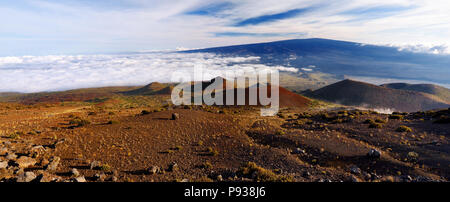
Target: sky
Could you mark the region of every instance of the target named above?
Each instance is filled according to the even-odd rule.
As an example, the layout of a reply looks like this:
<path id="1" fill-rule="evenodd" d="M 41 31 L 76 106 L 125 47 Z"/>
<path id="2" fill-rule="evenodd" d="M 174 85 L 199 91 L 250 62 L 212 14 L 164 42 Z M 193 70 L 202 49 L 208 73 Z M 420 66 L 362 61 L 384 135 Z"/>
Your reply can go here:
<path id="1" fill-rule="evenodd" d="M 442 0 L 386 0 L 341 0 L 337 1 L 307 0 L 231 0 L 227 1 L 209 0 L 60 0 L 1 0 L 0 5 L 0 56 L 6 56 L 84 54 L 115 53 L 189 49 L 299 38 L 324 38 L 374 44 L 398 46 L 408 50 L 428 51 L 438 53 L 449 53 L 448 48 L 450 44 L 450 2 Z"/>

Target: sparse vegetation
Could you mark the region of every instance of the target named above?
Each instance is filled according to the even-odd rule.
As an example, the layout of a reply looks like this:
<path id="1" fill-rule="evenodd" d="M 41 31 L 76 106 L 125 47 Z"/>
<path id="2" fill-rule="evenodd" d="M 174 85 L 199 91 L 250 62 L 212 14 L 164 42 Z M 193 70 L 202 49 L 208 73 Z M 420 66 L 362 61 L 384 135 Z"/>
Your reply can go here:
<path id="1" fill-rule="evenodd" d="M 362 123 L 367 124 L 371 124 L 375 123 L 375 121 L 371 119 L 367 119 Z"/>
<path id="2" fill-rule="evenodd" d="M 99 166 L 99 170 L 101 170 L 107 172 L 111 171 L 111 166 L 107 164 L 101 164 L 103 165 Z"/>
<path id="3" fill-rule="evenodd" d="M 388 122 L 386 120 L 377 118 L 375 121 L 377 123 L 383 123 L 383 124 Z"/>
<path id="4" fill-rule="evenodd" d="M 415 152 L 408 152 L 406 160 L 410 162 L 417 162 L 419 158 L 419 154 Z"/>
<path id="5" fill-rule="evenodd" d="M 257 165 L 256 163 L 252 162 L 248 162 L 239 168 L 238 174 L 242 175 L 242 176 L 250 178 L 258 182 L 291 182 L 294 180 L 290 177 L 278 175 L 271 171 L 263 168 Z"/>
<path id="6" fill-rule="evenodd" d="M 403 119 L 403 115 L 395 114 L 393 114 L 389 116 L 389 119 L 398 120 L 402 120 Z"/>
<path id="7" fill-rule="evenodd" d="M 75 126 L 80 127 L 88 125 L 91 123 L 89 120 L 80 118 L 78 117 L 76 117 L 68 122 L 70 123 L 68 124 L 73 125 L 77 125 Z"/>
<path id="8" fill-rule="evenodd" d="M 374 123 L 376 122 L 372 123 L 369 125 L 369 128 L 381 128 L 384 126 L 382 124 L 378 123 Z"/>
<path id="9" fill-rule="evenodd" d="M 111 120 L 107 122 L 108 125 L 117 124 L 121 123 L 120 122 L 116 120 Z"/>
<path id="10" fill-rule="evenodd" d="M 304 118 L 300 119 L 299 118 L 296 122 L 297 125 L 311 124 L 314 122 L 312 120 Z"/>
<path id="11" fill-rule="evenodd" d="M 412 132 L 412 129 L 406 126 L 402 125 L 400 126 L 395 130 L 398 132 Z"/>
<path id="12" fill-rule="evenodd" d="M 20 139 L 20 136 L 24 134 L 21 132 L 12 132 L 14 133 L 10 133 L 7 137 L 11 139 Z"/>
<path id="13" fill-rule="evenodd" d="M 207 149 L 208 155 L 212 156 L 216 156 L 220 153 L 219 152 L 211 147 L 208 147 Z"/>
<path id="14" fill-rule="evenodd" d="M 210 169 L 212 169 L 213 165 L 208 161 L 207 161 L 201 165 L 201 168 L 209 170 Z"/>

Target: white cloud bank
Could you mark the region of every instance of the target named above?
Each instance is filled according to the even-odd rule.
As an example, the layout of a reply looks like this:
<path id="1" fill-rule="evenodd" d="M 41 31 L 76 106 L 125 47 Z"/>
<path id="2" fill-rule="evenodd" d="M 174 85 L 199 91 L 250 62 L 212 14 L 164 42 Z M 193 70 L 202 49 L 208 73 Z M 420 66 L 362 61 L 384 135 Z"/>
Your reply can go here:
<path id="1" fill-rule="evenodd" d="M 209 79 L 218 76 L 223 76 L 217 74 L 226 69 L 233 70 L 245 70 L 250 68 L 261 69 L 269 69 L 283 71 L 298 72 L 296 68 L 280 66 L 269 66 L 258 64 L 259 57 L 223 57 L 218 55 L 206 53 L 166 53 L 125 54 L 117 55 L 63 55 L 7 57 L 0 57 L 0 92 L 34 92 L 64 90 L 70 89 L 91 87 L 112 86 L 144 85 L 154 81 L 163 82 L 170 82 L 172 77 L 172 73 L 176 71 L 184 73 L 188 75 L 192 74 L 194 66 L 202 66 Z"/>

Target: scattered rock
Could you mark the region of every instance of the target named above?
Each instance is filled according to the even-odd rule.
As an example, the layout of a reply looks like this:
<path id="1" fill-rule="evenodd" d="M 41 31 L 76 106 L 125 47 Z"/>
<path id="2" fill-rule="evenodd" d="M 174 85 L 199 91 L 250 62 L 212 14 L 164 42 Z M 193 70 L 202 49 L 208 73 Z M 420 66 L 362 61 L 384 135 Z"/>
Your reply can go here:
<path id="1" fill-rule="evenodd" d="M 90 168 L 91 170 L 100 168 L 102 166 L 101 162 L 97 161 L 94 161 L 90 163 Z"/>
<path id="2" fill-rule="evenodd" d="M 115 182 L 119 181 L 118 180 L 118 179 L 116 176 L 112 176 L 110 180 L 110 181 Z"/>
<path id="3" fill-rule="evenodd" d="M 0 161 L 0 169 L 6 169 L 8 166 L 8 162 L 6 161 Z"/>
<path id="4" fill-rule="evenodd" d="M 351 174 L 350 181 L 353 182 L 360 182 L 360 180 L 356 177 L 352 175 Z"/>
<path id="5" fill-rule="evenodd" d="M 80 175 L 79 171 L 75 168 L 72 168 L 70 173 L 72 173 L 70 174 L 74 177 L 76 177 L 80 176 Z"/>
<path id="6" fill-rule="evenodd" d="M 15 161 L 15 162 L 18 166 L 20 168 L 27 168 L 31 166 L 34 166 L 36 164 L 36 160 L 30 157 L 25 156 L 21 156 L 20 158 Z"/>
<path id="7" fill-rule="evenodd" d="M 327 179 L 319 179 L 318 182 L 324 182 L 328 183 L 333 182 L 331 180 Z"/>
<path id="8" fill-rule="evenodd" d="M 10 169 L 0 169 L 0 182 L 2 182 L 2 178 L 4 180 L 9 179 L 14 177 L 14 174 L 12 170 Z"/>
<path id="9" fill-rule="evenodd" d="M 179 117 L 180 117 L 178 113 L 173 113 L 172 116 L 173 117 L 170 119 L 175 120 L 179 119 Z"/>
<path id="10" fill-rule="evenodd" d="M 24 172 L 20 174 L 19 174 L 17 178 L 16 177 L 16 182 L 29 182 L 33 181 L 37 177 L 34 172 Z"/>
<path id="11" fill-rule="evenodd" d="M 1 147 L 0 150 L 0 155 L 6 155 L 8 153 L 8 149 L 5 147 Z"/>
<path id="12" fill-rule="evenodd" d="M 432 182 L 433 180 L 431 178 L 423 176 L 417 176 L 415 180 L 417 182 Z"/>
<path id="13" fill-rule="evenodd" d="M 73 179 L 75 183 L 76 182 L 81 182 L 79 183 L 83 182 L 86 182 L 86 180 L 84 176 L 80 176 L 78 177 L 77 177 Z"/>
<path id="14" fill-rule="evenodd" d="M 354 165 L 350 167 L 350 172 L 353 174 L 361 174 L 361 169 L 358 167 Z"/>
<path id="15" fill-rule="evenodd" d="M 189 182 L 189 180 L 185 178 L 186 179 L 183 179 L 179 182 Z"/>
<path id="16" fill-rule="evenodd" d="M 169 169 L 167 170 L 172 172 L 173 171 L 177 171 L 179 168 L 177 163 L 175 162 L 171 162 L 173 163 L 169 164 Z"/>
<path id="17" fill-rule="evenodd" d="M 14 153 L 7 152 L 9 153 L 6 155 L 6 159 L 9 160 L 13 160 L 17 159 L 17 155 Z"/>
<path id="18" fill-rule="evenodd" d="M 160 168 L 157 166 L 152 166 L 147 170 L 149 174 L 155 174 L 160 172 Z"/>
<path id="19" fill-rule="evenodd" d="M 222 175 L 218 175 L 216 178 L 216 180 L 220 182 L 224 180 L 223 179 Z"/>
<path id="20" fill-rule="evenodd" d="M 40 182 L 57 182 L 61 181 L 61 178 L 59 176 L 55 176 L 47 172 L 43 171 L 39 171 L 38 174 L 39 174 L 37 178 L 39 181 Z"/>
<path id="21" fill-rule="evenodd" d="M 372 175 L 369 173 L 364 173 L 364 179 L 367 180 L 371 180 L 372 179 Z"/>
<path id="22" fill-rule="evenodd" d="M 15 167 L 14 170 L 14 174 L 19 175 L 24 173 L 24 169 L 22 168 Z"/>
<path id="23" fill-rule="evenodd" d="M 372 173 L 371 175 L 370 173 L 371 179 L 372 181 L 377 180 L 381 178 L 382 177 L 374 173 Z"/>
<path id="24" fill-rule="evenodd" d="M 412 177 L 408 175 L 404 176 L 400 176 L 402 177 L 400 178 L 402 182 L 409 182 L 413 181 Z"/>
<path id="25" fill-rule="evenodd" d="M 57 168 L 60 162 L 60 157 L 54 156 L 56 157 L 53 157 L 50 161 L 50 163 L 46 166 L 46 170 L 51 171 L 55 171 Z"/>
<path id="26" fill-rule="evenodd" d="M 36 153 L 43 153 L 47 150 L 41 145 L 36 146 L 32 147 L 30 151 Z"/>
<path id="27" fill-rule="evenodd" d="M 371 149 L 367 154 L 368 157 L 372 159 L 377 159 L 381 158 L 381 152 L 375 149 Z"/>
<path id="28" fill-rule="evenodd" d="M 46 167 L 50 162 L 47 158 L 43 158 L 40 163 L 41 166 Z"/>
<path id="29" fill-rule="evenodd" d="M 306 171 L 304 172 L 303 172 L 302 176 L 305 178 L 310 178 L 311 174 L 310 172 Z"/>
<path id="30" fill-rule="evenodd" d="M 105 181 L 105 180 L 107 176 L 103 173 L 96 173 L 98 174 L 94 174 L 96 175 L 94 176 L 96 180 L 101 182 Z"/>
<path id="31" fill-rule="evenodd" d="M 295 154 L 305 154 L 306 153 L 305 150 L 304 150 L 300 148 L 296 148 L 293 152 Z"/>
<path id="32" fill-rule="evenodd" d="M 66 142 L 66 139 L 62 139 L 58 140 L 58 141 L 54 143 L 54 146 L 56 146 L 65 142 Z"/>

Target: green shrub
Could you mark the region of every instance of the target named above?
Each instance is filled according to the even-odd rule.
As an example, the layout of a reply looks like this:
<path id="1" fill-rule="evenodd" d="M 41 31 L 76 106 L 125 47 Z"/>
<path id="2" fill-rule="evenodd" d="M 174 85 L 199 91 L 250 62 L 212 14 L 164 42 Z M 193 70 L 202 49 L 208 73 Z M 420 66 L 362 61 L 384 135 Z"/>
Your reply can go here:
<path id="1" fill-rule="evenodd" d="M 294 180 L 290 177 L 278 175 L 269 170 L 263 168 L 257 165 L 257 164 L 253 162 L 249 162 L 240 167 L 240 168 L 237 173 L 245 177 L 251 178 L 258 182 L 291 182 Z"/>
<path id="2" fill-rule="evenodd" d="M 378 123 L 374 123 L 376 122 L 372 123 L 369 125 L 369 128 L 381 128 L 384 126 L 382 124 Z"/>
<path id="3" fill-rule="evenodd" d="M 371 119 L 367 119 L 362 123 L 367 124 L 371 124 L 375 123 L 375 121 Z"/>
<path id="4" fill-rule="evenodd" d="M 402 125 L 400 126 L 395 130 L 398 132 L 412 132 L 412 129 L 406 126 Z"/>
<path id="5" fill-rule="evenodd" d="M 107 164 L 102 164 L 99 168 L 99 170 L 106 171 L 106 172 L 111 170 L 111 166 Z"/>
<path id="6" fill-rule="evenodd" d="M 389 116 L 389 119 L 402 120 L 403 119 L 403 115 L 395 114 L 393 114 Z"/>
<path id="7" fill-rule="evenodd" d="M 78 127 L 89 125 L 91 122 L 89 120 L 80 118 L 75 118 L 69 121 L 70 126 L 71 125 L 76 125 Z"/>
<path id="8" fill-rule="evenodd" d="M 219 152 L 211 147 L 208 147 L 207 151 L 208 153 L 208 155 L 212 156 L 216 156 L 220 153 Z"/>
<path id="9" fill-rule="evenodd" d="M 339 118 L 333 120 L 329 123 L 335 124 L 339 123 L 343 123 L 345 121 L 343 119 Z"/>
<path id="10" fill-rule="evenodd" d="M 310 118 L 313 116 L 310 114 L 305 112 L 303 113 L 298 114 L 298 118 Z"/>
<path id="11" fill-rule="evenodd" d="M 206 169 L 212 169 L 213 165 L 208 161 L 207 161 L 201 165 L 201 168 Z"/>
<path id="12" fill-rule="evenodd" d="M 298 119 L 296 122 L 297 125 L 312 124 L 312 120 L 311 120 L 304 118 L 302 119 Z"/>

